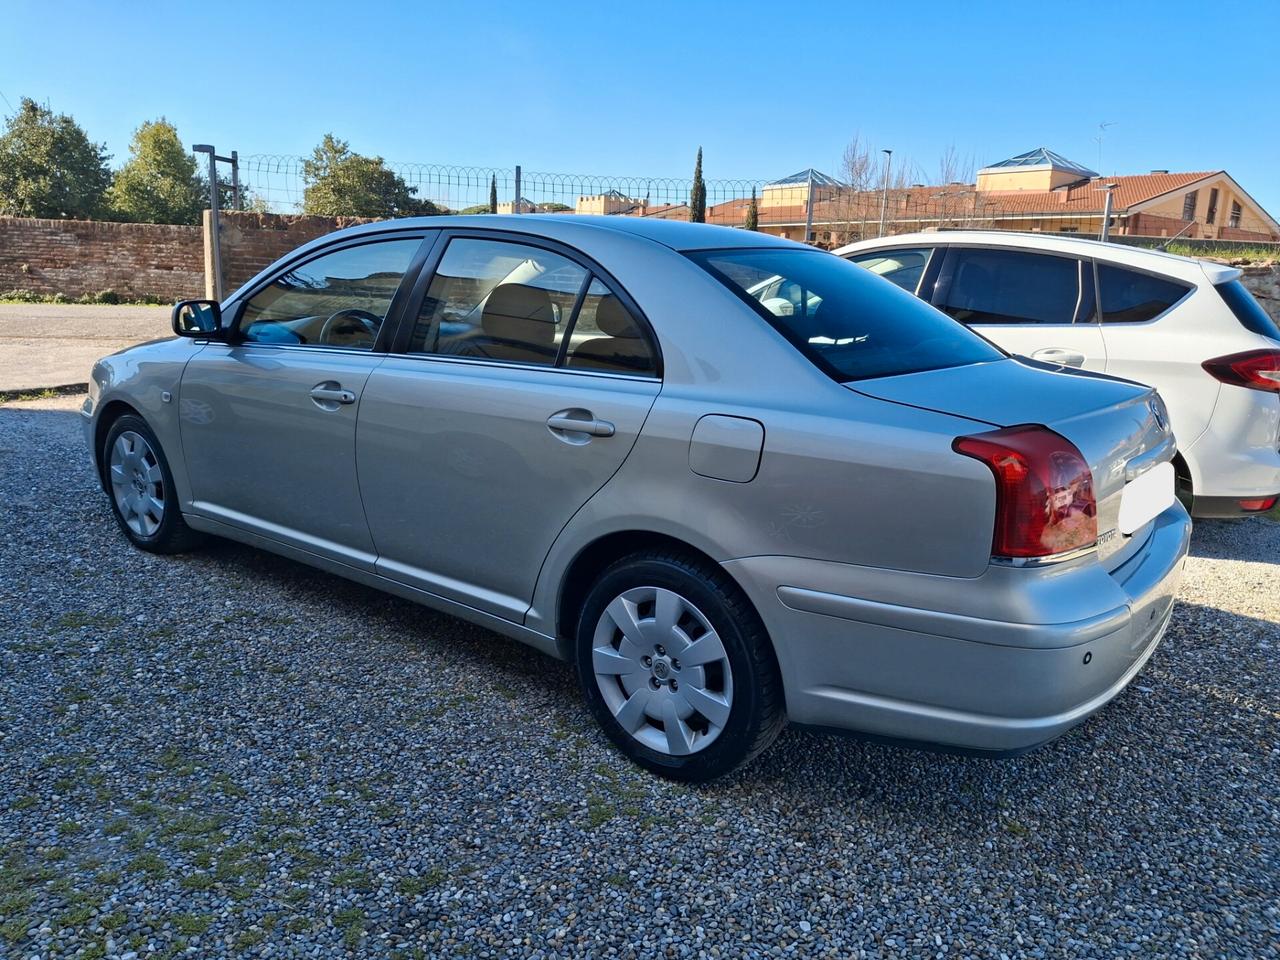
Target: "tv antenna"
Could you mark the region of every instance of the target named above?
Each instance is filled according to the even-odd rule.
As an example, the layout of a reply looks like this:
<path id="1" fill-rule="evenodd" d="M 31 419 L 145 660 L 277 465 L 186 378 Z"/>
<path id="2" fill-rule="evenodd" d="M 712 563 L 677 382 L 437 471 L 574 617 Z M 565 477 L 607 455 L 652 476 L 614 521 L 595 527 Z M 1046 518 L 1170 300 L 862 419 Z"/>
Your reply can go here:
<path id="1" fill-rule="evenodd" d="M 1098 124 L 1099 134 L 1093 138 L 1098 146 L 1098 173 L 1102 174 L 1102 151 L 1106 128 L 1115 125 L 1119 122 L 1111 121 L 1108 122 L 1102 122 Z"/>

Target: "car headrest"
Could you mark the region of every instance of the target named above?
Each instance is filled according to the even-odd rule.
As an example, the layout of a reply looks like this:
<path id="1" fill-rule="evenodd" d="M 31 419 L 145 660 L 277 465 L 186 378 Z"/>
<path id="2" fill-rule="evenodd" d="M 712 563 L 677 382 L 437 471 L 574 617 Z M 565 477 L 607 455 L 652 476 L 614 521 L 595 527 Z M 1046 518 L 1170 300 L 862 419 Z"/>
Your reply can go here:
<path id="1" fill-rule="evenodd" d="M 632 318 L 615 295 L 610 294 L 602 298 L 597 305 L 595 316 L 596 324 L 600 331 L 611 337 L 631 339 L 639 338 L 641 334 Z"/>
<path id="2" fill-rule="evenodd" d="M 506 283 L 493 288 L 485 303 L 481 323 L 485 335 L 496 339 L 516 341 L 536 345 L 552 345 L 555 334 L 555 316 L 550 295 L 546 290 L 517 283 Z"/>

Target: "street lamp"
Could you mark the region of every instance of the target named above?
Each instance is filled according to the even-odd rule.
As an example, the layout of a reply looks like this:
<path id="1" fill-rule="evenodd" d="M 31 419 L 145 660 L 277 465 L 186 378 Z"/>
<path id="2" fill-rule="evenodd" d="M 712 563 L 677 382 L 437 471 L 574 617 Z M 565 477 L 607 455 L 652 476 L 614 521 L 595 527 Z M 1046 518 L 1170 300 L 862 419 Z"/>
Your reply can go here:
<path id="1" fill-rule="evenodd" d="M 1108 240 L 1109 236 L 1110 224 L 1113 205 L 1113 197 L 1114 191 L 1118 185 L 1114 182 L 1105 184 L 1106 192 L 1104 206 L 1103 220 L 1099 239 L 1104 242 Z"/>
<path id="2" fill-rule="evenodd" d="M 207 279 L 206 284 L 206 294 L 216 300 L 222 300 L 222 274 L 220 252 L 220 239 L 218 205 L 217 157 L 215 147 L 208 144 L 195 144 L 192 148 L 194 152 L 208 154 L 208 179 L 210 191 L 210 214 L 209 241 L 206 262 Z"/>
<path id="3" fill-rule="evenodd" d="M 238 171 L 238 152 L 233 150 L 228 158 L 216 154 L 215 146 L 208 144 L 196 144 L 191 147 L 194 153 L 208 154 L 210 197 L 210 210 L 209 247 L 206 266 L 207 275 L 206 294 L 214 299 L 222 300 L 223 290 L 220 250 L 219 188 L 216 164 L 220 161 L 231 164 L 232 178 L 232 207 L 240 210 L 240 193 Z"/>
<path id="4" fill-rule="evenodd" d="M 886 156 L 884 178 L 882 193 L 882 202 L 879 231 L 878 236 L 883 237 L 885 233 L 885 229 L 887 210 L 887 195 L 892 154 L 892 149 L 883 149 L 882 151 Z"/>

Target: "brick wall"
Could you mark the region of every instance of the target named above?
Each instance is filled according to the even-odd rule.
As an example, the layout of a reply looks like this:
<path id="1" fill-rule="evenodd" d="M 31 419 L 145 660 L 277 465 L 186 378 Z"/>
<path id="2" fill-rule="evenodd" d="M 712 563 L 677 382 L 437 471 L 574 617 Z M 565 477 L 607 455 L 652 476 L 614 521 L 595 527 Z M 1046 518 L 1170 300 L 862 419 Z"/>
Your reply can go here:
<path id="1" fill-rule="evenodd" d="M 0 217 L 0 291 L 18 289 L 47 294 L 61 293 L 70 299 L 111 289 L 127 297 L 154 296 L 175 299 L 201 296 L 204 286 L 202 233 L 200 227 L 190 226 L 54 220 Z"/>
<path id="2" fill-rule="evenodd" d="M 229 294 L 281 256 L 309 241 L 342 228 L 372 221 L 367 219 L 347 217 L 333 218 L 295 215 L 222 212 L 220 219 L 220 243 L 225 291 Z"/>
<path id="3" fill-rule="evenodd" d="M 173 300 L 205 296 L 204 234 L 202 227 L 188 226 L 0 217 L 0 291 L 19 290 L 74 298 L 112 289 L 126 298 L 151 297 Z M 220 220 L 224 289 L 229 294 L 269 264 L 300 245 L 338 229 L 369 220 L 222 211 Z"/>

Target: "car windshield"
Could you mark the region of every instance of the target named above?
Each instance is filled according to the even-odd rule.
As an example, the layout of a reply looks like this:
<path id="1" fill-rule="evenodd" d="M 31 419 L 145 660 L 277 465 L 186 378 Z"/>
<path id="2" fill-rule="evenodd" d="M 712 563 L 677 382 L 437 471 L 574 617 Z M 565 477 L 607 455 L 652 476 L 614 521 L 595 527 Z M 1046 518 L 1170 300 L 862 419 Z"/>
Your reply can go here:
<path id="1" fill-rule="evenodd" d="M 846 381 L 882 377 L 1002 359 L 1005 355 L 993 345 L 904 290 L 847 261 L 821 251 L 798 249 L 736 249 L 693 252 L 687 255 L 743 299 L 816 365 L 837 380 Z"/>

